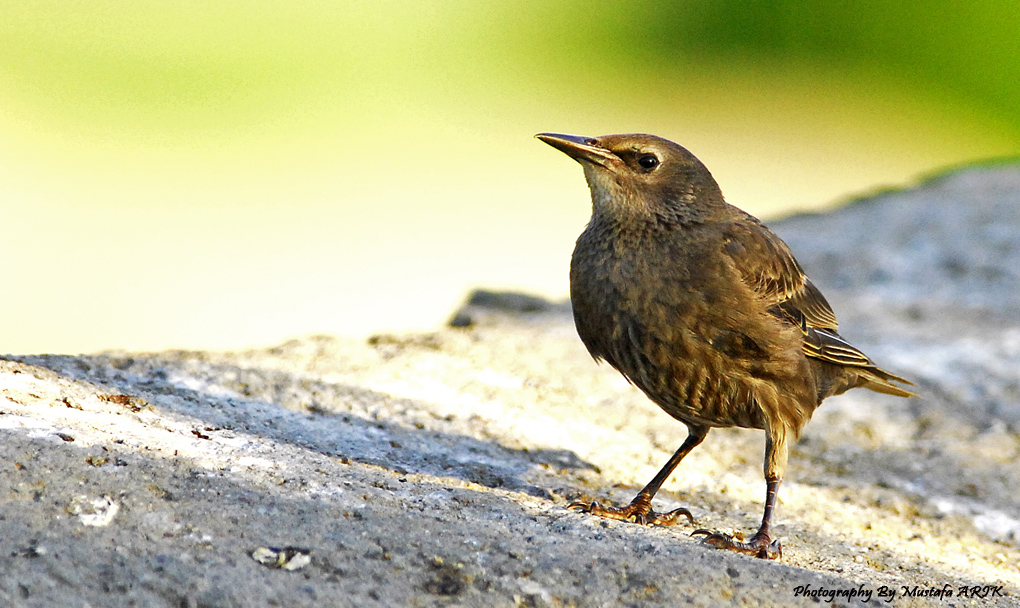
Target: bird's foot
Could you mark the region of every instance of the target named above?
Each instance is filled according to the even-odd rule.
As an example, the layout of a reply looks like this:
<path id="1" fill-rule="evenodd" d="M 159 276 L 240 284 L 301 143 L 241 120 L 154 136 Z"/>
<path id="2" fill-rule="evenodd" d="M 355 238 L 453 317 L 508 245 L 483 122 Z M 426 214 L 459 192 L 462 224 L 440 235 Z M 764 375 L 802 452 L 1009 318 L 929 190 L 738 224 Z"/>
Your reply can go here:
<path id="1" fill-rule="evenodd" d="M 624 507 L 604 507 L 597 502 L 586 503 L 582 502 L 571 503 L 567 508 L 572 509 L 578 509 L 582 512 L 613 520 L 626 521 L 643 525 L 653 525 L 670 526 L 675 524 L 680 516 L 684 516 L 693 524 L 695 519 L 688 509 L 680 508 L 662 514 L 654 512 L 651 508 L 650 501 L 639 495 L 628 505 Z"/>
<path id="2" fill-rule="evenodd" d="M 693 532 L 690 536 L 705 535 L 701 542 L 714 547 L 751 555 L 759 558 L 773 560 L 782 559 L 782 550 L 780 540 L 772 540 L 767 532 L 759 531 L 746 541 L 741 538 L 735 538 L 727 534 L 701 529 Z"/>

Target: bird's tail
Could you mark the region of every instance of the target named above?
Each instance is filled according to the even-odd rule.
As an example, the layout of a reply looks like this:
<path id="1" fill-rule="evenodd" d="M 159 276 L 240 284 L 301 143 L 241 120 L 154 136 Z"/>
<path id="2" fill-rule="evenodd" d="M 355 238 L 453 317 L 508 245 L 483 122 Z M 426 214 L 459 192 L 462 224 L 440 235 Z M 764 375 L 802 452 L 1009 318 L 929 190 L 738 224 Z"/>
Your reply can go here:
<path id="1" fill-rule="evenodd" d="M 865 354 L 842 338 L 833 329 L 821 329 L 808 327 L 803 348 L 805 354 L 809 357 L 840 366 L 847 370 L 856 373 L 857 381 L 852 381 L 853 376 L 844 376 L 848 382 L 829 394 L 839 394 L 851 388 L 862 387 L 878 392 L 903 397 L 914 397 L 918 395 L 894 385 L 894 382 L 909 385 L 914 384 L 906 379 L 878 368 Z"/>
<path id="2" fill-rule="evenodd" d="M 912 382 L 906 379 L 886 371 L 874 366 L 869 366 L 857 369 L 859 380 L 857 386 L 869 389 L 876 392 L 902 397 L 916 397 L 916 394 L 893 384 L 895 382 L 913 386 Z"/>

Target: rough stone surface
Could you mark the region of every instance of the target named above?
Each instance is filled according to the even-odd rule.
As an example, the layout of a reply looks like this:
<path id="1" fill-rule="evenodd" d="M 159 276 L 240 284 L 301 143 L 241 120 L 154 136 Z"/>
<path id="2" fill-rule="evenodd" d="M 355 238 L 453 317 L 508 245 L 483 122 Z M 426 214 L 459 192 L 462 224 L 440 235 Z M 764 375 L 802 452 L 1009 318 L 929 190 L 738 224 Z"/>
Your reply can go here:
<path id="1" fill-rule="evenodd" d="M 0 363 L 0 606 L 45 606 L 815 606 L 833 599 L 808 592 L 871 592 L 871 606 L 1020 606 L 1020 168 L 994 167 L 958 171 L 905 191 L 886 192 L 835 211 L 772 223 L 841 316 L 843 334 L 887 368 L 916 380 L 921 397 L 907 401 L 859 390 L 825 402 L 793 450 L 777 513 L 785 560 L 771 563 L 708 548 L 689 536 L 693 527 L 645 528 L 569 512 L 564 505 L 581 497 L 625 504 L 682 441 L 685 431 L 609 368 L 593 364 L 574 333 L 568 307 L 518 295 L 480 294 L 454 316 L 456 326 L 428 335 L 377 336 L 367 342 L 315 336 L 252 352 L 107 353 L 93 356 L 6 356 Z M 761 431 L 714 430 L 667 483 L 655 502 L 659 509 L 689 506 L 701 527 L 750 533 L 758 524 L 764 492 Z M 960 597 L 961 589 L 1000 585 L 999 595 Z M 836 597 L 833 606 L 864 606 L 860 597 Z M 933 589 L 953 591 L 952 597 L 924 597 Z M 877 595 L 884 587 L 897 593 L 892 602 Z"/>

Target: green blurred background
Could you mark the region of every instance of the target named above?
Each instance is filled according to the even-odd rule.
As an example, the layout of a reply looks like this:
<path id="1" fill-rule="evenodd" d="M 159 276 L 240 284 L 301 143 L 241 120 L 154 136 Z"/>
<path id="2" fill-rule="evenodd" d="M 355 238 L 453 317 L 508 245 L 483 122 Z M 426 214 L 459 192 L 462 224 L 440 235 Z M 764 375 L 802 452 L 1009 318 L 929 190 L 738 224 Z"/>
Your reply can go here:
<path id="1" fill-rule="evenodd" d="M 852 194 L 909 181 L 937 168 L 1020 153 L 1020 3 L 1005 1 L 860 2 L 695 0 L 623 2 L 503 0 L 329 2 L 311 1 L 4 0 L 0 10 L 0 352 L 76 352 L 102 349 L 243 348 L 317 332 L 353 335 L 437 327 L 473 285 L 524 290 L 565 298 L 568 255 L 591 209 L 579 166 L 531 137 L 540 130 L 587 134 L 635 131 L 658 133 L 687 146 L 712 169 L 730 201 L 763 218 L 837 203 Z"/>

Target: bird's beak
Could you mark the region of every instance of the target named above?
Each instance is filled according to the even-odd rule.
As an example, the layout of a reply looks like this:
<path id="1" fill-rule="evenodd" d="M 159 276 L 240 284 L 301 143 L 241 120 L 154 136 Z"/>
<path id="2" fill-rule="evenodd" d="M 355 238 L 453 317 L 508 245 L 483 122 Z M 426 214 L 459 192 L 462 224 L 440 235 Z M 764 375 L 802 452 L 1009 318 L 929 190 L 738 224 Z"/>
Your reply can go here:
<path id="1" fill-rule="evenodd" d="M 561 151 L 579 162 L 590 162 L 610 169 L 614 164 L 618 164 L 620 160 L 613 152 L 601 146 L 595 138 L 563 134 L 549 133 L 539 133 L 535 137 Z"/>

